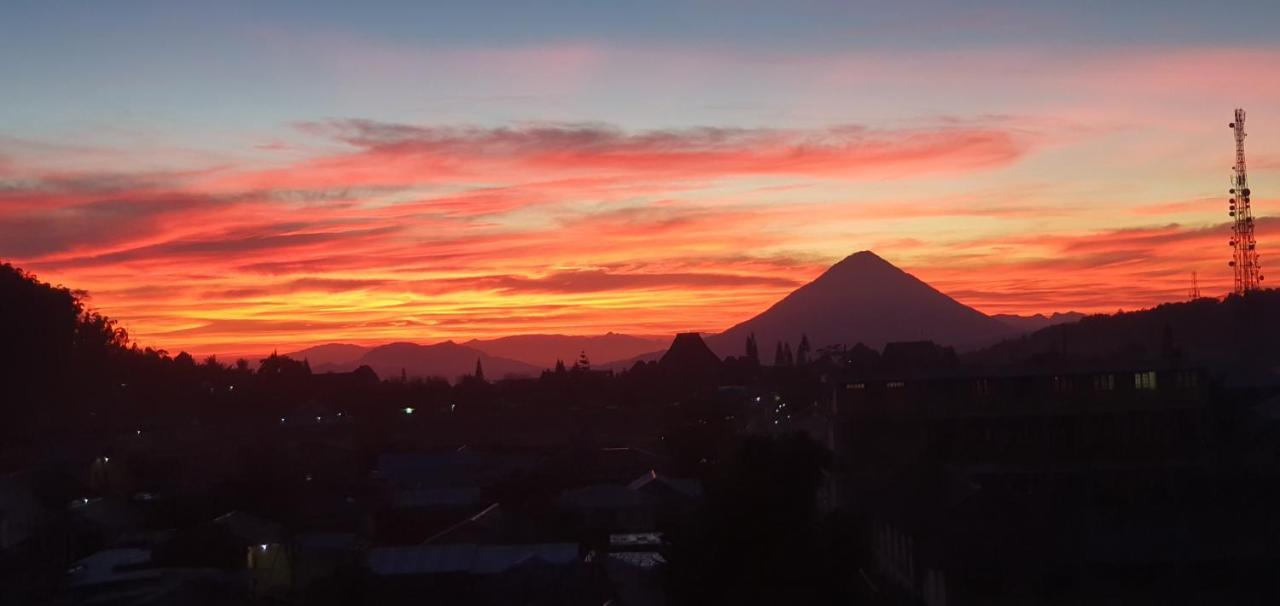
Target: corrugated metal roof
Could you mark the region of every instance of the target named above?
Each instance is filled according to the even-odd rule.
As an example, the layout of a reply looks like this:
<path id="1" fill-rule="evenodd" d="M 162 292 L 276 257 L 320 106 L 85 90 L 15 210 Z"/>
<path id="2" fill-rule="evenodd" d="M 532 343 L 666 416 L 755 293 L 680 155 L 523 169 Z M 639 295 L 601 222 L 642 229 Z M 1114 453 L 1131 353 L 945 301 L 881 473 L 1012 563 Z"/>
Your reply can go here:
<path id="1" fill-rule="evenodd" d="M 661 532 L 647 532 L 645 533 L 617 533 L 609 535 L 609 543 L 611 548 L 620 548 L 624 547 L 628 548 L 642 546 L 661 546 L 663 542 L 663 536 Z"/>
<path id="2" fill-rule="evenodd" d="M 648 569 L 657 567 L 666 563 L 665 559 L 659 552 L 617 552 L 609 554 L 610 563 L 619 563 L 640 568 Z"/>
<path id="3" fill-rule="evenodd" d="M 629 484 L 628 488 L 632 490 L 641 490 L 654 482 L 664 484 L 672 490 L 688 497 L 695 498 L 701 496 L 703 491 L 701 482 L 695 479 L 675 478 L 659 475 L 655 470 L 651 470 Z"/>

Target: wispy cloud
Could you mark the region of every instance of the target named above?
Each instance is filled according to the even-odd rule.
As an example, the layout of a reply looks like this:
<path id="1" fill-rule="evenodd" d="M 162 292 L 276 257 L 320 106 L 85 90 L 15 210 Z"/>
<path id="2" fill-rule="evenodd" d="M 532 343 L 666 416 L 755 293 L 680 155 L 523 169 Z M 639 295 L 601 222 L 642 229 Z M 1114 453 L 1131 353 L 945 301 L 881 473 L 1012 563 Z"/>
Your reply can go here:
<path id="1" fill-rule="evenodd" d="M 1011 192 L 985 179 L 1031 159 L 1048 143 L 1043 136 L 1009 128 L 1005 117 L 935 120 L 933 127 L 889 129 L 847 125 L 808 129 L 720 127 L 634 130 L 603 124 L 526 123 L 503 127 L 416 125 L 349 119 L 299 123 L 281 156 L 168 171 L 39 170 L 25 160 L 0 176 L 0 255 L 61 282 L 95 291 L 94 304 L 122 319 L 139 339 L 172 349 L 232 351 L 329 339 L 361 341 L 479 337 L 515 332 L 620 330 L 646 333 L 719 329 L 752 315 L 850 251 L 879 244 L 885 256 L 986 311 L 1037 311 L 1108 306 L 1127 279 L 1142 285 L 1128 301 L 1153 301 L 1174 291 L 1184 264 L 1207 261 L 1212 255 L 1180 253 L 1180 245 L 1208 243 L 1217 229 L 1183 225 L 1140 226 L 1182 212 L 1181 202 L 1152 202 L 1132 214 L 1140 228 L 1102 232 L 1076 222 L 1091 206 L 1030 184 Z M 1047 233 L 1025 227 L 1057 217 L 1068 227 Z M 963 191 L 947 184 L 970 179 Z"/>

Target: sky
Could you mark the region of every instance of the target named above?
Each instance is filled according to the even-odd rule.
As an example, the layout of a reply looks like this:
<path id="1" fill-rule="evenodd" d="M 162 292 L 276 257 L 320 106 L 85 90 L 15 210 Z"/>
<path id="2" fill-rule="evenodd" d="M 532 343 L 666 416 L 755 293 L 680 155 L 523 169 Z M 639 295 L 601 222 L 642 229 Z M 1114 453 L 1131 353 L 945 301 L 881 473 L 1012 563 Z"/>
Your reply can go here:
<path id="1" fill-rule="evenodd" d="M 1112 312 L 1187 298 L 1193 271 L 1207 296 L 1229 291 L 1227 189 L 1233 155 L 1232 110 L 1246 108 L 1250 178 L 1264 273 L 1271 248 L 1280 245 L 1280 45 L 1272 27 L 1280 15 L 1278 3 L 1094 2 L 893 3 L 692 1 L 688 2 L 56 2 L 9 0 L 0 10 L 0 256 L 50 282 L 88 291 L 91 306 L 116 319 L 142 344 L 202 354 L 257 352 L 327 342 L 441 341 L 528 333 L 665 335 L 684 330 L 717 331 L 746 319 L 852 252 L 870 250 L 983 313 Z"/>

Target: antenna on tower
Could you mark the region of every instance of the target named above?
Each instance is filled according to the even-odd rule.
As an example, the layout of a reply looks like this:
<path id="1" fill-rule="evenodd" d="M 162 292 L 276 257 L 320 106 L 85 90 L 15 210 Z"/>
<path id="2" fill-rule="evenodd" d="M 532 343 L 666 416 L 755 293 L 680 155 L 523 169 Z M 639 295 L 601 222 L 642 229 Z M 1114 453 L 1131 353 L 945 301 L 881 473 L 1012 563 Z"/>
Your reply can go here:
<path id="1" fill-rule="evenodd" d="M 1248 291 L 1258 289 L 1263 278 L 1261 271 L 1254 232 L 1254 221 L 1251 210 L 1250 199 L 1250 191 L 1247 180 L 1244 146 L 1245 133 L 1244 129 L 1245 113 L 1244 109 L 1236 109 L 1234 114 L 1235 120 L 1229 126 L 1233 129 L 1236 147 L 1236 160 L 1231 181 L 1232 186 L 1229 192 L 1232 196 L 1229 200 L 1229 215 L 1233 218 L 1232 237 L 1229 243 L 1233 248 L 1233 256 L 1229 264 L 1233 269 L 1234 277 L 1234 293 L 1243 294 Z"/>
<path id="2" fill-rule="evenodd" d="M 1189 293 L 1189 298 L 1193 301 L 1202 298 L 1201 292 L 1198 283 L 1197 271 L 1192 271 L 1192 287 Z"/>

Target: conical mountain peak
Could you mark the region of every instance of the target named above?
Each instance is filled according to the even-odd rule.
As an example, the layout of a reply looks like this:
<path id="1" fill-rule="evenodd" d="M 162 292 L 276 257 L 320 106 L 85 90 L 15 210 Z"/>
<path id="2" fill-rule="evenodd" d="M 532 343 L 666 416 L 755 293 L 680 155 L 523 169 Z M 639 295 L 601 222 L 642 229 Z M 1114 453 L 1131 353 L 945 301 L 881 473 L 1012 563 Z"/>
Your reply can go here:
<path id="1" fill-rule="evenodd" d="M 719 355 L 741 355 L 746 336 L 755 332 L 762 351 L 768 351 L 778 342 L 796 344 L 806 335 L 815 348 L 831 345 L 847 345 L 862 342 L 877 349 L 886 343 L 896 341 L 932 340 L 944 345 L 967 346 L 989 343 L 1011 334 L 1008 326 L 951 298 L 872 252 L 864 250 L 853 254 L 833 265 L 818 278 L 794 291 L 761 314 L 706 340 Z"/>
<path id="2" fill-rule="evenodd" d="M 885 275 L 889 273 L 905 274 L 902 270 L 871 251 L 865 250 L 850 255 L 830 267 L 818 278 L 819 280 L 828 276 L 856 276 L 860 274 L 868 277 Z"/>
<path id="3" fill-rule="evenodd" d="M 890 264 L 871 250 L 862 250 L 849 255 L 835 265 L 838 266 L 845 263 L 854 262 L 854 263 L 861 262 L 866 263 L 873 262 L 877 262 L 885 264 Z"/>

